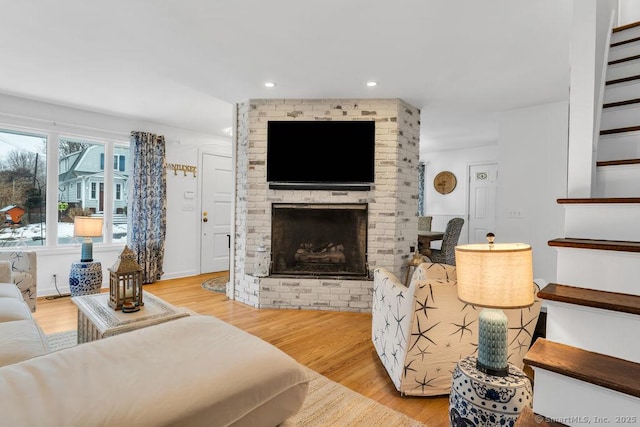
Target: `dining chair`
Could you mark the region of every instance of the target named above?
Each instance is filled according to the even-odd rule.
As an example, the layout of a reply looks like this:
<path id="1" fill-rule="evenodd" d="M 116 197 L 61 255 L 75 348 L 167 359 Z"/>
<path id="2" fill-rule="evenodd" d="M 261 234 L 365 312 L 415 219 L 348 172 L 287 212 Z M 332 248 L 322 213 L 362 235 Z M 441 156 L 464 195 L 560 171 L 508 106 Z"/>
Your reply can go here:
<path id="1" fill-rule="evenodd" d="M 457 245 L 461 231 L 464 222 L 463 218 L 456 217 L 451 219 L 447 224 L 440 249 L 431 249 L 431 254 L 429 257 L 432 263 L 441 263 L 455 266 L 455 246 Z"/>
<path id="2" fill-rule="evenodd" d="M 423 231 L 431 231 L 432 218 L 434 217 L 430 216 L 419 216 L 418 219 L 418 232 Z"/>

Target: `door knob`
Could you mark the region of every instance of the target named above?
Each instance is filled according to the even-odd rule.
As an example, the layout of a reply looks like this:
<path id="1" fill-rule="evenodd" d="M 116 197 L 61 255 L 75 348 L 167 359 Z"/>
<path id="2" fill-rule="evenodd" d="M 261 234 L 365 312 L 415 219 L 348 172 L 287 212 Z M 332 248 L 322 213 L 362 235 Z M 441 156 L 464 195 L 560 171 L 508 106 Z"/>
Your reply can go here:
<path id="1" fill-rule="evenodd" d="M 205 217 L 201 220 L 206 223 L 207 221 L 208 223 L 208 218 L 206 217 Z"/>

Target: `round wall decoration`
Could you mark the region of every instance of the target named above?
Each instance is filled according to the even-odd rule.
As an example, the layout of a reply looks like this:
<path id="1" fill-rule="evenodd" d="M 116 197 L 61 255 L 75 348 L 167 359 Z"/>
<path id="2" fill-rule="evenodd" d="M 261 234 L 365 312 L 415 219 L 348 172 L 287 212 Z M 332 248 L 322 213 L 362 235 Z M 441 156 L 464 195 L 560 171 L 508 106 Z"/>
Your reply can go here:
<path id="1" fill-rule="evenodd" d="M 457 182 L 455 175 L 451 172 L 447 171 L 439 172 L 434 179 L 434 186 L 435 190 L 442 194 L 446 194 L 450 193 L 455 189 Z"/>

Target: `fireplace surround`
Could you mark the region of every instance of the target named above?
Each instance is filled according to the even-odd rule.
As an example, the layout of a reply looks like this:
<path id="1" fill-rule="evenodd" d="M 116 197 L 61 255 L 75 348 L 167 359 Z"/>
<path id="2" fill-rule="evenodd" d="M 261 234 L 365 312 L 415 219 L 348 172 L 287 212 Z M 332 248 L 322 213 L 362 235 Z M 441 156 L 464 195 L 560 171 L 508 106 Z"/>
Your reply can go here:
<path id="1" fill-rule="evenodd" d="M 400 99 L 253 99 L 236 105 L 235 151 L 234 155 L 235 183 L 231 285 L 227 295 L 234 300 L 259 308 L 308 309 L 370 312 L 372 305 L 372 271 L 378 266 L 384 266 L 399 277 L 403 277 L 417 229 L 418 175 L 420 111 Z M 367 191 L 328 188 L 278 189 L 270 188 L 266 178 L 267 122 L 275 120 L 358 120 L 375 121 L 375 180 Z M 365 219 L 341 219 L 328 222 L 353 222 L 352 228 L 366 227 L 361 235 L 364 241 L 356 252 L 341 240 L 343 236 L 327 235 L 298 239 L 285 243 L 273 228 L 273 210 L 286 205 L 319 207 L 354 206 Z M 271 272 L 266 278 L 254 275 L 260 244 L 264 244 L 272 259 Z M 309 267 L 311 260 L 336 271 L 294 271 L 298 268 L 319 269 L 317 265 Z M 307 265 L 297 267 L 286 259 L 294 259 L 302 244 L 303 248 L 297 257 Z M 342 262 L 342 253 L 345 263 L 357 261 L 353 266 L 331 266 L 331 262 Z M 286 249 L 285 268 L 280 260 L 279 253 L 284 243 Z M 322 147 L 308 146 L 309 156 Z M 300 156 L 290 161 L 304 164 L 305 158 Z M 301 136 L 299 144 L 308 142 Z"/>
<path id="2" fill-rule="evenodd" d="M 344 276 L 366 278 L 368 274 L 366 257 L 367 243 L 367 204 L 325 204 L 293 203 L 272 203 L 271 240 L 272 256 L 271 275 L 295 276 L 336 277 Z"/>

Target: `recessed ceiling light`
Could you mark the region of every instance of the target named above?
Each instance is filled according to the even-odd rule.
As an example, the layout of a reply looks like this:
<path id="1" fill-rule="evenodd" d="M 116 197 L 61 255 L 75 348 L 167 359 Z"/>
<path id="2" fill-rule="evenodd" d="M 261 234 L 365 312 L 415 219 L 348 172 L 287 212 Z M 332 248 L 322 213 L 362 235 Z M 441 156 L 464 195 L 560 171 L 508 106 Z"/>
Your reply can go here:
<path id="1" fill-rule="evenodd" d="M 275 87 L 275 83 L 273 82 L 265 82 L 264 85 L 265 87 L 270 88 L 271 88 Z"/>
<path id="2" fill-rule="evenodd" d="M 366 86 L 369 87 L 375 87 L 377 84 L 378 83 L 374 81 L 370 81 L 366 83 Z"/>

